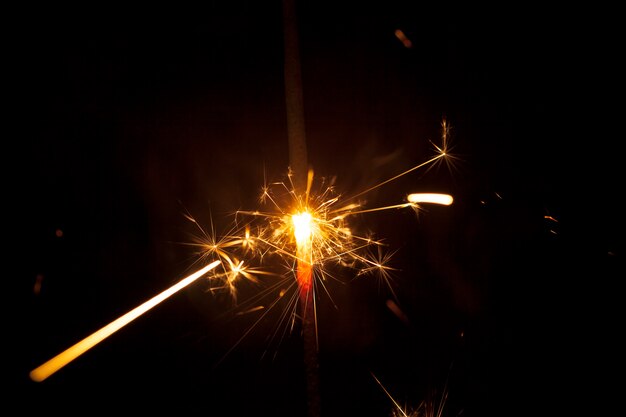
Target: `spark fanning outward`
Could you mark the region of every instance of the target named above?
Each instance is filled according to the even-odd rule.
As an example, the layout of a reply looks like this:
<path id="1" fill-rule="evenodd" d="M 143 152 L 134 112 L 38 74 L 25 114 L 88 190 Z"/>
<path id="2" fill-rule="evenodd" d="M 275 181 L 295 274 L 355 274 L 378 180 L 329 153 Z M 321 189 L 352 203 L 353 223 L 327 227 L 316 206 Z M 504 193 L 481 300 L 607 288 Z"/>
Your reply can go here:
<path id="1" fill-rule="evenodd" d="M 318 284 L 331 296 L 325 284 L 328 278 L 333 278 L 326 266 L 331 263 L 356 269 L 358 275 L 378 271 L 386 280 L 390 268 L 384 264 L 390 256 L 374 256 L 366 249 L 372 246 L 383 247 L 383 243 L 372 238 L 353 234 L 347 223 L 347 218 L 354 215 L 369 212 L 410 207 L 418 210 L 420 203 L 452 204 L 452 196 L 436 194 L 411 194 L 407 203 L 369 209 L 362 208 L 362 203 L 353 202 L 356 198 L 415 170 L 450 156 L 448 152 L 447 140 L 449 127 L 443 122 L 443 147 L 436 147 L 438 154 L 429 160 L 342 201 L 339 196 L 334 194 L 334 185 L 323 180 L 318 191 L 313 190 L 313 171 L 309 170 L 305 194 L 296 194 L 289 172 L 289 185 L 283 182 L 264 185 L 260 201 L 273 207 L 273 211 L 237 211 L 237 225 L 224 237 L 217 239 L 214 232 L 206 233 L 191 216 L 186 216 L 199 227 L 203 234 L 203 239 L 195 245 L 200 246 L 200 260 L 218 259 L 199 269 L 176 284 L 110 323 L 33 370 L 30 374 L 31 379 L 39 383 L 118 330 L 202 276 L 207 276 L 213 291 L 227 289 L 236 300 L 237 284 L 242 279 L 258 283 L 257 275 L 279 275 L 249 265 L 251 260 L 258 258 L 261 264 L 267 256 L 276 255 L 288 266 L 288 273 L 295 275 L 286 288 L 280 288 L 286 280 L 281 280 L 246 302 L 254 302 L 280 287 L 279 298 L 271 303 L 267 309 L 261 306 L 252 307 L 243 313 L 266 310 L 252 327 L 267 314 L 290 289 L 298 288 L 297 296 L 288 297 L 291 315 L 283 314 L 281 320 L 295 322 L 297 301 L 311 307 L 303 310 L 313 312 L 313 317 L 308 317 L 317 325 L 315 315 L 316 288 Z M 240 216 L 248 218 L 243 227 L 238 226 Z M 232 349 L 250 332 L 250 327 Z M 236 257 L 235 252 L 242 254 Z"/>
<path id="2" fill-rule="evenodd" d="M 236 301 L 238 281 L 258 281 L 257 275 L 262 274 L 283 277 L 270 286 L 275 289 L 280 288 L 280 299 L 289 291 L 287 312 L 280 316 L 283 323 L 291 322 L 291 327 L 298 316 L 297 304 L 312 306 L 301 310 L 305 316 L 311 311 L 315 311 L 316 295 L 321 290 L 333 301 L 327 285 L 329 280 L 342 281 L 332 274 L 335 266 L 353 269 L 356 277 L 366 274 L 378 274 L 396 296 L 389 282 L 391 268 L 387 264 L 392 255 L 384 253 L 385 244 L 369 235 L 361 235 L 354 233 L 349 224 L 351 217 L 366 213 L 386 210 L 408 208 L 419 210 L 422 204 L 451 205 L 453 200 L 452 196 L 445 194 L 410 194 L 404 203 L 366 209 L 357 198 L 392 181 L 417 170 L 448 158 L 454 158 L 448 151 L 449 124 L 443 121 L 442 147 L 435 146 L 437 154 L 426 161 L 354 195 L 344 198 L 336 193 L 334 180 L 323 178 L 314 182 L 314 171 L 309 170 L 303 193 L 297 194 L 292 172 L 288 171 L 287 180 L 264 184 L 259 199 L 261 209 L 253 211 L 240 210 L 235 213 L 235 226 L 223 237 L 216 239 L 214 229 L 208 234 L 198 225 L 204 236 L 196 243 L 199 247 L 201 256 L 215 256 L 221 258 L 223 272 L 214 274 L 211 278 L 211 290 L 227 289 Z M 266 263 L 269 258 L 278 259 L 285 268 L 282 273 L 271 274 L 260 267 L 253 268 L 249 265 Z M 267 305 L 249 305 L 247 311 L 264 311 L 263 316 L 277 303 L 277 299 Z M 257 303 L 262 297 L 271 295 L 269 290 L 255 295 L 244 302 Z M 260 321 L 254 321 L 253 327 Z"/>
<path id="3" fill-rule="evenodd" d="M 375 381 L 382 389 L 392 402 L 394 406 L 391 416 L 394 417 L 442 417 L 444 409 L 448 399 L 448 382 L 447 378 L 446 381 L 441 392 L 439 399 L 435 398 L 436 391 L 429 391 L 426 399 L 420 402 L 417 408 L 413 410 L 409 410 L 408 407 L 402 407 L 380 381 L 373 372 L 370 372 Z M 462 410 L 456 415 L 458 416 L 462 414 L 464 410 Z"/>

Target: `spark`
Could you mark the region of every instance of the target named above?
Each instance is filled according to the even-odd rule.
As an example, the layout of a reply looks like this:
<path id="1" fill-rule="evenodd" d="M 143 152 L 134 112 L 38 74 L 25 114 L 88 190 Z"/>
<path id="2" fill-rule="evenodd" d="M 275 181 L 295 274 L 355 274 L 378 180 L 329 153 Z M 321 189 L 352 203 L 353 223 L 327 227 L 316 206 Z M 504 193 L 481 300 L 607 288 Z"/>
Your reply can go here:
<path id="1" fill-rule="evenodd" d="M 406 407 L 402 408 L 396 400 L 371 370 L 370 373 L 374 379 L 390 399 L 395 407 L 392 411 L 392 416 L 403 417 L 442 417 L 445 405 L 448 399 L 448 383 L 447 378 L 438 402 L 434 397 L 434 393 L 430 391 L 426 400 L 421 401 L 417 408 L 409 411 Z M 462 411 L 456 415 L 460 415 Z"/>
<path id="2" fill-rule="evenodd" d="M 222 262 L 217 260 L 184 278 L 176 284 L 157 295 L 85 338 L 33 370 L 30 373 L 30 378 L 34 381 L 41 382 L 102 341 L 163 301 L 182 289 L 186 287 L 218 266 Z"/>
<path id="3" fill-rule="evenodd" d="M 414 193 L 408 195 L 407 200 L 411 203 L 416 203 L 414 204 L 423 203 L 430 203 L 444 205 L 448 206 L 452 204 L 453 200 L 452 196 L 447 194 L 429 193 Z"/>
<path id="4" fill-rule="evenodd" d="M 412 47 L 412 43 L 411 40 L 407 38 L 403 31 L 399 29 L 398 28 L 395 32 L 395 36 L 401 41 L 406 48 L 410 48 Z"/>
<path id="5" fill-rule="evenodd" d="M 394 251 L 383 250 L 387 245 L 373 236 L 359 234 L 351 223 L 360 214 L 409 208 L 417 210 L 424 204 L 450 205 L 454 199 L 449 194 L 417 193 L 408 195 L 405 202 L 370 208 L 360 198 L 371 191 L 420 169 L 445 159 L 451 158 L 449 142 L 450 127 L 445 120 L 442 124 L 442 144 L 435 147 L 436 154 L 426 161 L 355 194 L 345 196 L 336 191 L 334 178 L 316 177 L 312 168 L 308 172 L 306 185 L 297 190 L 293 183 L 293 173 L 289 169 L 283 181 L 268 182 L 264 172 L 258 200 L 259 208 L 252 210 L 239 210 L 234 213 L 234 224 L 225 235 L 217 238 L 211 219 L 211 231 L 204 230 L 191 216 L 186 216 L 196 224 L 202 235 L 194 244 L 200 249 L 200 257 L 215 256 L 222 260 L 221 271 L 211 276 L 212 291 L 225 290 L 237 301 L 237 287 L 240 282 L 253 282 L 267 287 L 243 303 L 254 312 L 259 304 L 265 304 L 261 316 L 243 334 L 247 334 L 274 308 L 280 306 L 285 308 L 272 338 L 281 339 L 287 329 L 293 329 L 296 321 L 312 320 L 317 328 L 316 313 L 318 294 L 326 294 L 334 306 L 329 281 L 346 282 L 335 275 L 335 267 L 353 269 L 355 278 L 368 274 L 375 274 L 386 284 L 394 299 L 398 300 L 391 283 L 391 272 L 396 270 L 389 266 Z M 268 272 L 271 258 L 283 266 L 284 271 Z M 274 302 L 260 303 L 260 298 L 276 296 Z M 260 275 L 273 276 L 274 282 L 259 279 Z M 302 307 L 298 315 L 298 304 Z M 280 298 L 286 302 L 277 303 Z"/>
<path id="6" fill-rule="evenodd" d="M 393 397 L 380 381 L 375 375 L 373 372 L 370 372 L 375 381 L 376 381 L 397 408 L 398 411 L 405 417 L 409 417 L 403 409 Z"/>

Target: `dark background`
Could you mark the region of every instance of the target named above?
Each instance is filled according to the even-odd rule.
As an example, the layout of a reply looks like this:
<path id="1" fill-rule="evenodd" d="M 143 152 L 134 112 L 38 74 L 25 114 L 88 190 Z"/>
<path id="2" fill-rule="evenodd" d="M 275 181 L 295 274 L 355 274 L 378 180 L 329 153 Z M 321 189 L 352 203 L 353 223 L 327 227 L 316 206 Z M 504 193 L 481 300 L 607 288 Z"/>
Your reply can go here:
<path id="1" fill-rule="evenodd" d="M 623 270 L 623 222 L 620 208 L 621 76 L 618 28 L 612 10 L 580 10 L 527 6 L 523 9 L 460 9 L 398 1 L 377 4 L 301 2 L 298 10 L 308 159 L 318 178 L 336 176 L 337 192 L 349 197 L 432 157 L 444 117 L 449 122 L 457 163 L 453 169 L 418 170 L 363 196 L 369 208 L 401 203 L 409 192 L 447 192 L 456 198 L 451 207 L 430 206 L 417 217 L 409 208 L 356 217 L 352 228 L 385 240 L 393 252 L 393 288 L 406 321 L 386 307 L 393 295 L 374 275 L 354 279 L 354 270 L 338 272 L 345 284 L 329 283 L 336 309 L 324 294 L 319 299 L 321 415 L 389 416 L 395 406 L 369 372 L 373 372 L 401 405 L 413 408 L 448 389 L 443 415 L 563 414 L 570 411 L 611 409 L 619 386 L 611 381 L 624 368 L 619 340 Z M 17 125 L 5 154 L 8 207 L 14 211 L 9 227 L 17 225 L 11 282 L 18 283 L 16 307 L 5 316 L 11 330 L 7 397 L 24 414 L 45 410 L 66 414 L 105 412 L 171 412 L 176 415 L 299 416 L 306 414 L 305 373 L 298 330 L 278 344 L 267 341 L 279 320 L 271 315 L 235 346 L 259 313 L 240 315 L 226 296 L 208 294 L 202 282 L 183 290 L 40 383 L 30 382 L 27 372 L 177 281 L 195 267 L 196 254 L 186 245 L 198 231 L 182 214 L 191 213 L 201 225 L 227 232 L 235 209 L 256 209 L 263 180 L 283 180 L 289 160 L 283 82 L 282 6 L 280 2 L 206 3 L 202 10 L 36 9 L 11 13 L 7 48 L 11 104 L 8 119 Z M 407 49 L 393 33 L 400 28 L 413 44 Z"/>

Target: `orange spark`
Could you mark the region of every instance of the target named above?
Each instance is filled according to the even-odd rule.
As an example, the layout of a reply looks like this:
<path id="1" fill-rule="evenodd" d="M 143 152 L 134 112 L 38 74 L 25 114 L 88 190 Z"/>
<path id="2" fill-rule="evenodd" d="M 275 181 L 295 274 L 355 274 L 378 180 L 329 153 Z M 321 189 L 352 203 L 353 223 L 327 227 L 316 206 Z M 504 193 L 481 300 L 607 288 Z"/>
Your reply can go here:
<path id="1" fill-rule="evenodd" d="M 412 43 L 411 40 L 408 39 L 402 30 L 398 29 L 395 32 L 395 36 L 401 41 L 406 48 L 410 48 L 412 47 Z"/>

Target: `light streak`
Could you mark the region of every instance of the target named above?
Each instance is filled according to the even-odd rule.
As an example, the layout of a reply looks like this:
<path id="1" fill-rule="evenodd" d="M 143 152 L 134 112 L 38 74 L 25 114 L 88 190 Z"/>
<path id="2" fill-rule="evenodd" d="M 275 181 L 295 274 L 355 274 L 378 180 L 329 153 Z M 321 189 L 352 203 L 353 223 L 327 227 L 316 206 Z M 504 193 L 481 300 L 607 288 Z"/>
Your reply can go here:
<path id="1" fill-rule="evenodd" d="M 177 292 L 186 287 L 218 266 L 222 262 L 217 260 L 186 277 L 174 285 L 140 305 L 72 346 L 41 365 L 30 372 L 30 377 L 33 381 L 40 382 L 44 380 L 96 345 L 117 331 L 154 307 Z"/>
<path id="2" fill-rule="evenodd" d="M 373 372 L 370 372 L 372 376 L 379 385 L 397 408 L 398 411 L 405 417 L 409 417 L 403 409 L 397 402 L 376 376 L 375 376 Z"/>
<path id="3" fill-rule="evenodd" d="M 435 398 L 434 399 L 432 393 L 428 395 L 428 399 L 422 401 L 417 408 L 410 411 L 406 408 L 401 407 L 401 406 L 375 375 L 374 373 L 370 371 L 371 374 L 374 379 L 390 399 L 395 407 L 392 412 L 392 417 L 442 417 L 443 413 L 448 397 L 448 393 L 447 380 L 438 402 Z"/>
<path id="4" fill-rule="evenodd" d="M 419 204 L 420 203 L 430 203 L 443 205 L 447 206 L 452 204 L 453 200 L 452 196 L 447 194 L 429 193 L 414 193 L 408 195 L 407 200 L 411 203 Z"/>
<path id="5" fill-rule="evenodd" d="M 410 48 L 412 47 L 412 43 L 410 39 L 408 39 L 402 30 L 398 29 L 397 29 L 394 33 L 397 38 L 401 41 L 406 48 Z"/>

